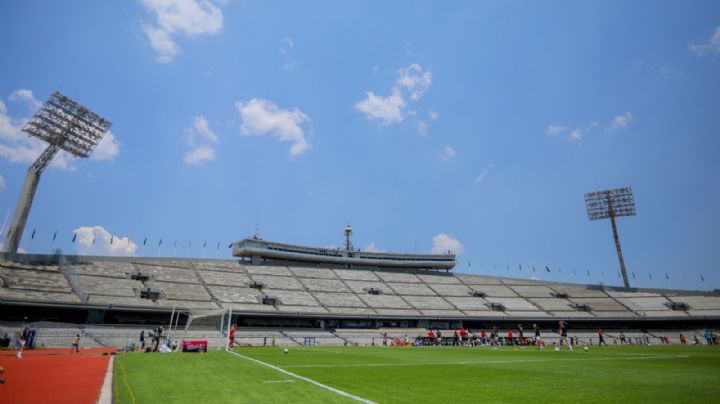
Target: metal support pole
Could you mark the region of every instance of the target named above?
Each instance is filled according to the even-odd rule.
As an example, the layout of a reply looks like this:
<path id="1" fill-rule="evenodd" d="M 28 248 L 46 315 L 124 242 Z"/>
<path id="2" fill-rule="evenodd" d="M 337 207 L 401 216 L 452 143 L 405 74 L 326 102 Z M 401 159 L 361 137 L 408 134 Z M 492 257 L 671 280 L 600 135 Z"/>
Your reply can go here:
<path id="1" fill-rule="evenodd" d="M 630 286 L 627 274 L 623 257 L 616 223 L 615 216 L 611 214 L 610 216 L 615 244 L 620 265 L 625 288 L 629 290 Z"/>
<path id="2" fill-rule="evenodd" d="M 49 145 L 28 170 L 8 232 L 3 251 L 12 255 L 16 255 L 20 244 L 28 216 L 30 211 L 40 178 L 42 172 L 59 150 L 56 145 Z"/>

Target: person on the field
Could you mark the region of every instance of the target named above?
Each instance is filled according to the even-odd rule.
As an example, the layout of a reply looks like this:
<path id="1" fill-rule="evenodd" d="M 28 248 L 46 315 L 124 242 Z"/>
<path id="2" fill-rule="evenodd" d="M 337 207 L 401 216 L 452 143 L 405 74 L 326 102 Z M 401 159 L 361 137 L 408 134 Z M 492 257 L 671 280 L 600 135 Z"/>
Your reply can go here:
<path id="1" fill-rule="evenodd" d="M 140 346 L 139 348 L 141 352 L 144 349 L 145 345 L 145 330 L 141 330 L 140 337 L 139 336 L 140 342 Z"/>
<path id="2" fill-rule="evenodd" d="M 18 346 L 19 348 L 17 354 L 17 358 L 22 358 L 22 354 L 27 341 L 29 332 L 28 327 L 24 327 L 22 331 L 19 334 L 19 342 Z"/>
<path id="3" fill-rule="evenodd" d="M 230 330 L 229 339 L 229 349 L 233 349 L 235 337 L 236 325 L 234 324 L 233 323 Z"/>
<path id="4" fill-rule="evenodd" d="M 518 337 L 520 345 L 523 346 L 525 345 L 524 335 L 524 331 L 522 325 L 523 324 L 518 324 Z"/>
<path id="5" fill-rule="evenodd" d="M 708 345 L 713 345 L 712 334 L 713 333 L 709 330 L 711 329 L 706 329 L 704 333 L 704 336 Z"/>
<path id="6" fill-rule="evenodd" d="M 508 329 L 507 336 L 507 338 L 509 342 L 509 344 L 514 345 L 515 345 L 513 337 L 513 333 L 512 329 Z"/>
<path id="7" fill-rule="evenodd" d="M 495 346 L 496 345 L 499 343 L 498 340 L 498 336 L 497 329 L 494 325 L 490 335 L 490 337 L 491 345 Z"/>
<path id="8" fill-rule="evenodd" d="M 538 325 L 537 324 L 533 324 L 534 329 L 534 333 L 535 345 L 539 348 L 537 349 L 542 349 L 542 341 L 540 329 Z"/>
<path id="9" fill-rule="evenodd" d="M 563 345 L 563 341 L 566 341 L 571 352 L 573 349 L 571 340 L 567 337 L 567 331 L 568 327 L 567 322 L 563 321 L 565 320 L 560 320 L 559 323 L 559 329 L 560 339 L 559 343 L 561 347 Z"/>
<path id="10" fill-rule="evenodd" d="M 454 330 L 453 339 L 453 346 L 457 346 L 459 341 L 459 334 L 457 330 Z"/>
<path id="11" fill-rule="evenodd" d="M 156 330 L 154 341 L 154 346 L 153 351 L 158 351 L 159 350 L 159 346 L 161 342 L 162 336 L 164 329 L 162 325 L 161 324 Z"/>
<path id="12" fill-rule="evenodd" d="M 605 342 L 604 337 L 603 330 L 601 329 L 599 329 L 598 332 L 599 341 L 598 346 L 602 346 L 602 345 L 604 342 L 605 346 L 609 345 Z"/>
<path id="13" fill-rule="evenodd" d="M 468 334 L 467 330 L 463 327 L 461 327 L 460 331 L 460 335 L 462 342 L 463 345 L 468 345 Z"/>
<path id="14" fill-rule="evenodd" d="M 686 337 L 682 334 L 680 334 L 679 337 L 680 343 L 683 345 L 687 344 L 686 343 Z"/>
<path id="15" fill-rule="evenodd" d="M 487 335 L 485 330 L 483 329 L 480 336 L 480 341 L 481 345 L 486 345 L 487 343 Z"/>
<path id="16" fill-rule="evenodd" d="M 626 341 L 626 336 L 625 338 L 624 332 L 621 331 L 620 334 L 620 339 L 621 345 L 626 345 L 624 344 L 628 341 Z"/>
<path id="17" fill-rule="evenodd" d="M 77 333 L 76 336 L 73 341 L 71 349 L 71 354 L 74 352 L 79 353 L 80 337 L 79 333 L 78 335 Z"/>
<path id="18" fill-rule="evenodd" d="M 437 341 L 437 345 L 440 346 L 442 345 L 442 334 L 441 330 L 438 329 L 436 335 L 437 333 L 436 337 Z"/>
<path id="19" fill-rule="evenodd" d="M 0 375 L 4 374 L 5 370 L 1 365 L 0 368 Z M 0 384 L 5 384 L 5 379 L 2 377 L 0 377 Z"/>

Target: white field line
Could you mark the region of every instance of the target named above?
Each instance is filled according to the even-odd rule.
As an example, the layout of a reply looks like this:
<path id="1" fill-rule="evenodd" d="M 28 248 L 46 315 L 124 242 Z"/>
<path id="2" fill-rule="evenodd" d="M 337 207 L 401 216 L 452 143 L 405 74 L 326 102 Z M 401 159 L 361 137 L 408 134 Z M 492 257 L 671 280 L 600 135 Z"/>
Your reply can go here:
<path id="1" fill-rule="evenodd" d="M 374 402 L 331 387 L 313 380 L 293 373 L 281 368 L 259 360 L 236 353 L 232 351 L 226 351 L 228 352 L 242 358 L 272 369 L 280 372 L 289 376 L 309 383 L 321 388 L 351 399 L 357 401 L 367 404 L 377 404 Z"/>
<path id="2" fill-rule="evenodd" d="M 300 349 L 303 351 L 307 351 L 323 353 L 342 354 L 342 352 L 338 351 L 328 350 L 324 350 L 308 348 L 304 348 Z"/>
<path id="3" fill-rule="evenodd" d="M 475 365 L 496 364 L 546 362 L 553 361 L 596 361 L 619 360 L 643 360 L 666 359 L 689 358 L 691 355 L 658 355 L 656 356 L 611 357 L 595 358 L 582 358 L 534 359 L 500 360 L 476 361 L 444 362 L 417 362 L 395 363 L 376 363 L 354 364 L 327 364 L 305 365 L 294 365 L 286 366 L 283 368 L 322 368 L 345 367 L 383 367 L 406 366 L 422 366 L 445 365 Z"/>
<path id="4" fill-rule="evenodd" d="M 295 380 L 291 380 L 287 379 L 289 380 L 270 380 L 261 382 L 264 384 L 273 383 L 293 383 L 294 381 Z"/>

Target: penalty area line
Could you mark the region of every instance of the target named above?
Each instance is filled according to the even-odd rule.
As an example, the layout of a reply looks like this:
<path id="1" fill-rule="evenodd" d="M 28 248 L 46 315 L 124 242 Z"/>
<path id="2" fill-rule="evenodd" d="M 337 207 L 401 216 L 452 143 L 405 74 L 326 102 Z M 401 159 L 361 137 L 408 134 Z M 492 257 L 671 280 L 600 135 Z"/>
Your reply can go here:
<path id="1" fill-rule="evenodd" d="M 326 385 L 311 379 L 301 376 L 265 362 L 246 356 L 237 353 L 233 351 L 226 351 L 239 357 L 272 369 L 292 377 L 309 383 L 321 388 L 335 393 L 350 399 L 368 404 L 376 404 L 375 402 L 362 398 L 332 387 Z"/>

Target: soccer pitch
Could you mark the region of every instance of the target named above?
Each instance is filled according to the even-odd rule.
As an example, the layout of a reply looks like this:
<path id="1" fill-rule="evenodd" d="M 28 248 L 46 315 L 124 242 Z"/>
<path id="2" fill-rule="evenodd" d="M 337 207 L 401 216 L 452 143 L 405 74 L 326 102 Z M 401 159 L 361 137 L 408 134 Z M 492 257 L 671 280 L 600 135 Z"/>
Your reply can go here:
<path id="1" fill-rule="evenodd" d="M 291 347 L 286 355 L 281 348 L 236 348 L 234 352 L 212 351 L 206 354 L 186 353 L 157 354 L 131 353 L 116 357 L 114 386 L 116 403 L 135 403 L 308 402 L 353 402 L 359 400 L 382 403 L 437 402 L 663 402 L 704 402 L 720 396 L 720 352 L 717 347 L 697 346 L 610 346 L 583 351 L 579 346 L 572 353 L 566 348 L 556 353 L 549 347 L 541 352 L 532 347 L 516 350 L 511 347 L 494 348 L 424 347 Z"/>

